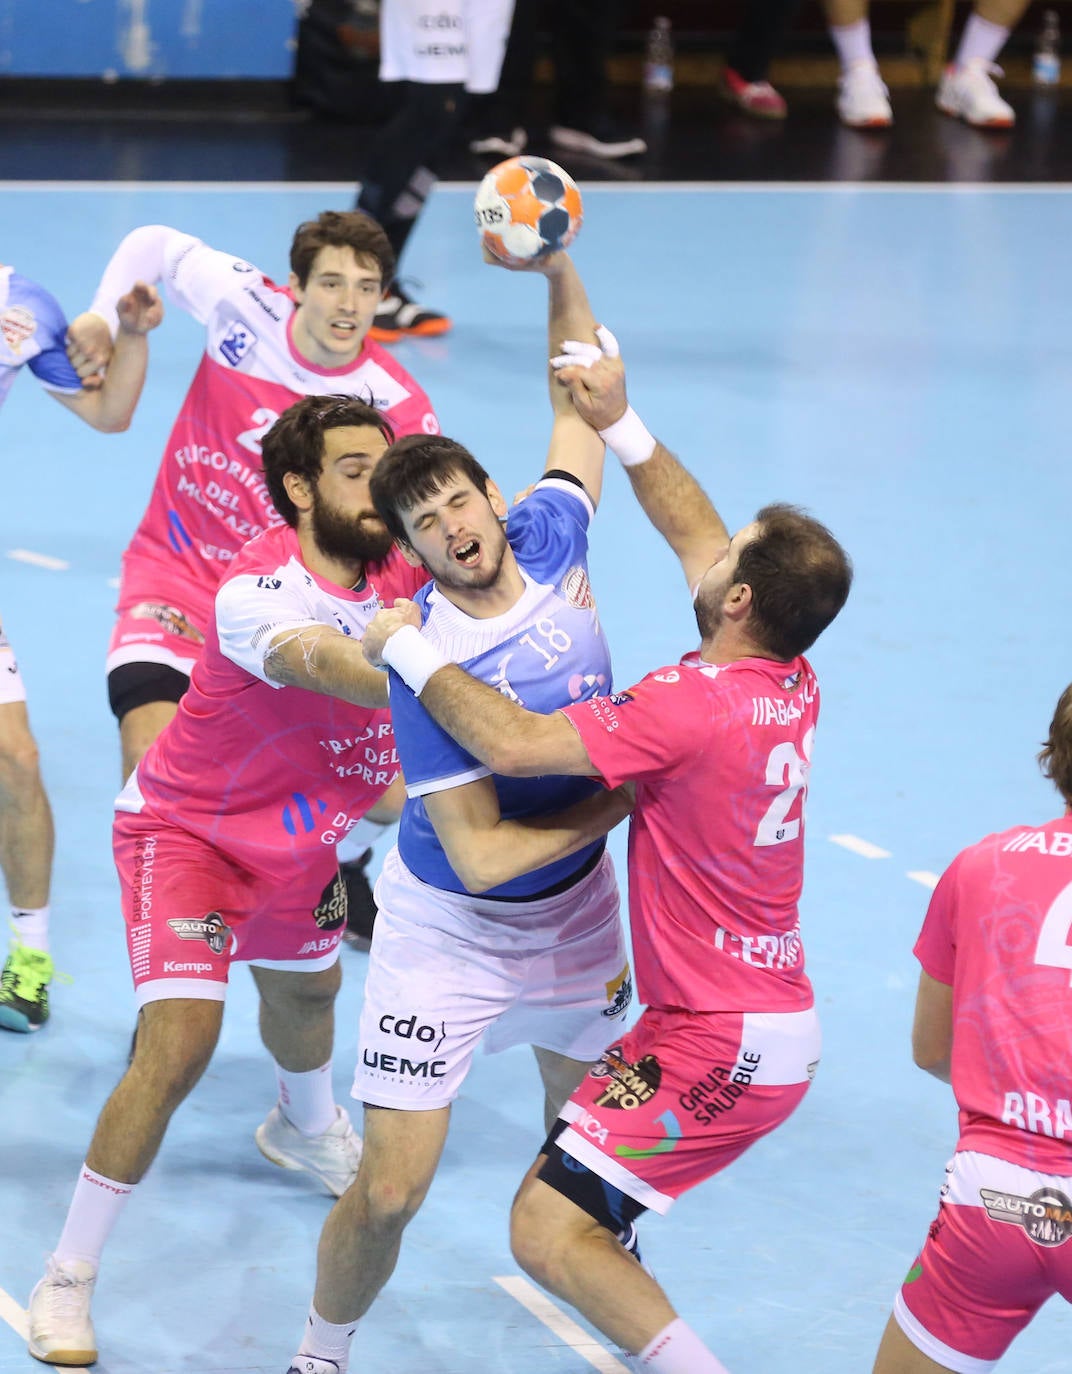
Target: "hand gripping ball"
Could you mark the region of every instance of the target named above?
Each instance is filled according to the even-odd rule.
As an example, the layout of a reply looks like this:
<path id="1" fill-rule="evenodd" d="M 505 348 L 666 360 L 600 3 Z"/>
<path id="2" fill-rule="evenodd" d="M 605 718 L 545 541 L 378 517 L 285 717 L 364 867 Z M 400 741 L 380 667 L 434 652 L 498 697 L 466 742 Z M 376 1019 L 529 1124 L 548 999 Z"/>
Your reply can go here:
<path id="1" fill-rule="evenodd" d="M 497 258 L 509 266 L 522 266 L 550 253 L 566 248 L 576 237 L 582 222 L 582 201 L 577 185 L 565 170 L 550 160 L 533 156 L 519 156 L 500 163 L 489 171 L 478 188 L 474 209 L 482 244 Z"/>

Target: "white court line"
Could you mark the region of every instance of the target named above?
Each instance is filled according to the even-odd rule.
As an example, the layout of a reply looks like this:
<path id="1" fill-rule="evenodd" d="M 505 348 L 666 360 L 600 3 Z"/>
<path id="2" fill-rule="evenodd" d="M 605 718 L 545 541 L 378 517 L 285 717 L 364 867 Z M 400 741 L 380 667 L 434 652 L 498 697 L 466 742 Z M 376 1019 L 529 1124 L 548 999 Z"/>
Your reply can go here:
<path id="1" fill-rule="evenodd" d="M 7 557 L 13 560 L 55 571 L 69 570 L 70 564 L 65 560 L 45 554 L 23 549 L 12 549 L 7 551 Z"/>
<path id="2" fill-rule="evenodd" d="M 547 1298 L 526 1279 L 520 1276 L 494 1277 L 495 1282 L 547 1327 L 565 1344 L 601 1374 L 629 1374 L 628 1367 L 612 1355 L 602 1346 L 593 1340 L 589 1334 Z"/>
<path id="3" fill-rule="evenodd" d="M 28 1315 L 4 1290 L 0 1288 L 0 1318 L 4 1321 L 24 1340 L 28 1339 L 29 1332 Z M 83 1367 L 65 1366 L 69 1374 L 88 1374 L 87 1370 Z"/>
<path id="4" fill-rule="evenodd" d="M 910 879 L 932 890 L 937 886 L 940 875 L 924 870 L 907 871 L 906 876 Z"/>
<path id="5" fill-rule="evenodd" d="M 866 840 L 851 834 L 837 834 L 829 836 L 830 841 L 865 858 L 871 859 L 890 858 L 890 852 Z"/>

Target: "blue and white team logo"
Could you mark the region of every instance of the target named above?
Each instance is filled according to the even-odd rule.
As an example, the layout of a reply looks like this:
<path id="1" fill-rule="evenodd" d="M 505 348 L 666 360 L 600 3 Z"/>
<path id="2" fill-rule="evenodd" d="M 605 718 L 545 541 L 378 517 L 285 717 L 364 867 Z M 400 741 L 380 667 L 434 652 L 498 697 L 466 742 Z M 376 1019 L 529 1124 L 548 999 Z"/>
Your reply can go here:
<path id="1" fill-rule="evenodd" d="M 232 366 L 237 366 L 258 342 L 258 338 L 251 328 L 242 320 L 236 318 L 227 327 L 224 337 L 219 345 L 219 351 L 227 362 Z"/>

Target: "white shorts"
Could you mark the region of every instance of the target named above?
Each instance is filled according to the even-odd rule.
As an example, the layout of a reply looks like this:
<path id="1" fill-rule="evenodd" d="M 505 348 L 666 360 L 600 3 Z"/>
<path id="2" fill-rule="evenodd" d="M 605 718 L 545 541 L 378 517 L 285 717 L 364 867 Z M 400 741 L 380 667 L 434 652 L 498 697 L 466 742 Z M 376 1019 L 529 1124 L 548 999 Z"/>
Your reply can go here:
<path id="1" fill-rule="evenodd" d="M 423 84 L 463 84 L 471 93 L 490 93 L 497 89 L 511 23 L 514 0 L 444 0 L 436 5 L 429 0 L 380 0 L 380 80 L 387 82 L 408 80 Z"/>
<path id="2" fill-rule="evenodd" d="M 26 701 L 26 690 L 12 649 L 0 624 L 0 705 L 13 704 Z"/>
<path id="3" fill-rule="evenodd" d="M 445 892 L 421 882 L 405 867 L 395 847 L 387 856 L 375 892 L 377 911 L 358 1037 L 358 1061 L 351 1095 L 371 1105 L 426 1111 L 446 1106 L 457 1096 L 481 1038 L 486 1052 L 497 1052 L 517 1044 L 531 1044 L 580 1061 L 594 1061 L 618 1034 L 631 998 L 631 982 L 613 866 L 606 853 L 595 869 L 567 891 L 538 901 L 516 904 Z"/>

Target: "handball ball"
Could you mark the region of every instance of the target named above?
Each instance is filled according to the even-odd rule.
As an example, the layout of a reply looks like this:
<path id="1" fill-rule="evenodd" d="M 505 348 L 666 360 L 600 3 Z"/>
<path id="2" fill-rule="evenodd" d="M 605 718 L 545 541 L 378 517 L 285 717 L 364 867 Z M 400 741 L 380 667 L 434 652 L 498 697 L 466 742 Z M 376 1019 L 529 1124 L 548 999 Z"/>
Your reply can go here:
<path id="1" fill-rule="evenodd" d="M 509 266 L 520 266 L 568 246 L 578 234 L 582 221 L 582 201 L 577 185 L 565 170 L 550 160 L 533 156 L 519 156 L 500 163 L 489 171 L 478 188 L 474 209 L 482 244 L 498 259 Z"/>

